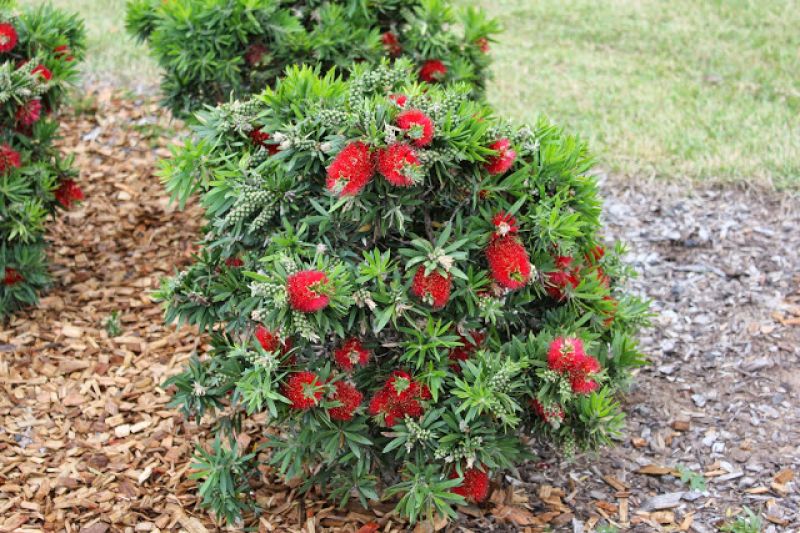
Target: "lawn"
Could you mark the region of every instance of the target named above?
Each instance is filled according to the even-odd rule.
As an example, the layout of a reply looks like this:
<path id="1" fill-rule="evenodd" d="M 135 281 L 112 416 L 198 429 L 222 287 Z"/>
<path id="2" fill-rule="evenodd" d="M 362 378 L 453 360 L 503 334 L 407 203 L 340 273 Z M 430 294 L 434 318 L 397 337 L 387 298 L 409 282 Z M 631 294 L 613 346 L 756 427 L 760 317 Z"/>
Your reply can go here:
<path id="1" fill-rule="evenodd" d="M 654 176 L 682 180 L 750 181 L 784 186 L 800 184 L 800 28 L 800 11 L 792 0 L 480 0 L 486 9 L 501 20 L 506 30 L 493 48 L 496 61 L 490 99 L 502 114 L 530 122 L 540 113 L 589 139 L 606 169 L 635 179 Z M 94 76 L 110 75 L 126 85 L 152 82 L 158 74 L 143 48 L 124 36 L 124 0 L 54 0 L 56 5 L 81 10 L 91 34 L 91 48 L 86 70 Z"/>

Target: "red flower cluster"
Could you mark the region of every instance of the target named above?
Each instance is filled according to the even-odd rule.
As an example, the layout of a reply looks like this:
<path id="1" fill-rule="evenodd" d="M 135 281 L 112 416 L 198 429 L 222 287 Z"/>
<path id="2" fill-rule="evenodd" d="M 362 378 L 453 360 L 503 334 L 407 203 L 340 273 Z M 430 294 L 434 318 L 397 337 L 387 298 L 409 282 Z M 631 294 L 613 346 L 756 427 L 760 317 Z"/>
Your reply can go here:
<path id="1" fill-rule="evenodd" d="M 244 266 L 244 262 L 241 258 L 235 257 L 230 257 L 225 260 L 225 265 L 230 268 L 240 268 Z"/>
<path id="2" fill-rule="evenodd" d="M 342 381 L 334 382 L 335 391 L 332 396 L 332 400 L 340 402 L 342 405 L 332 408 L 328 412 L 330 417 L 335 420 L 348 421 L 352 419 L 355 411 L 360 405 L 363 399 L 363 394 L 356 389 L 353 385 Z"/>
<path id="3" fill-rule="evenodd" d="M 514 216 L 501 211 L 499 212 L 493 217 L 492 222 L 496 229 L 492 236 L 492 240 L 494 240 L 508 236 L 516 235 L 519 229 L 516 218 Z"/>
<path id="4" fill-rule="evenodd" d="M 599 384 L 589 376 L 600 371 L 600 364 L 595 358 L 585 353 L 582 341 L 576 338 L 557 337 L 550 345 L 548 352 L 548 367 L 555 372 L 568 375 L 573 392 L 577 394 L 589 394 L 598 388 Z"/>
<path id="5" fill-rule="evenodd" d="M 14 268 L 6 267 L 4 273 L 4 277 L 3 281 L 4 285 L 8 286 L 12 286 L 25 280 L 24 276 L 15 269 Z"/>
<path id="6" fill-rule="evenodd" d="M 407 96 L 403 94 L 390 94 L 388 98 L 400 107 L 405 107 L 406 104 L 408 100 Z"/>
<path id="7" fill-rule="evenodd" d="M 300 410 L 308 409 L 317 405 L 324 394 L 323 386 L 318 377 L 315 373 L 309 371 L 293 372 L 282 388 L 282 393 L 286 398 L 290 400 L 292 408 Z"/>
<path id="8" fill-rule="evenodd" d="M 423 147 L 428 145 L 432 142 L 434 134 L 434 124 L 430 117 L 418 109 L 411 109 L 400 112 L 396 119 L 397 125 L 401 128 L 417 147 Z"/>
<path id="9" fill-rule="evenodd" d="M 611 326 L 615 320 L 619 302 L 610 295 L 607 295 L 602 297 L 603 301 L 611 302 L 611 309 L 603 313 L 606 317 L 603 321 L 603 326 L 607 328 Z"/>
<path id="10" fill-rule="evenodd" d="M 532 269 L 527 251 L 517 238 L 512 236 L 497 238 L 490 242 L 486 250 L 486 255 L 492 279 L 506 289 L 515 290 L 522 288 L 527 284 L 530 278 Z"/>
<path id="11" fill-rule="evenodd" d="M 264 55 L 268 52 L 268 48 L 264 45 L 260 43 L 251 43 L 247 48 L 244 55 L 245 60 L 250 67 L 258 65 L 261 61 Z"/>
<path id="12" fill-rule="evenodd" d="M 370 352 L 364 348 L 360 341 L 355 338 L 350 338 L 344 342 L 342 346 L 334 351 L 334 359 L 339 366 L 345 370 L 352 371 L 355 365 L 366 366 L 370 357 Z"/>
<path id="13" fill-rule="evenodd" d="M 545 408 L 538 399 L 535 398 L 531 400 L 531 405 L 536 415 L 546 422 L 554 421 L 561 422 L 564 418 L 564 411 L 556 404 L 550 404 Z"/>
<path id="14" fill-rule="evenodd" d="M 419 266 L 413 280 L 411 290 L 412 294 L 431 306 L 435 309 L 442 309 L 447 303 L 450 296 L 452 284 L 452 275 L 448 274 L 447 277 L 435 271 L 426 276 L 424 266 Z"/>
<path id="15" fill-rule="evenodd" d="M 52 72 L 45 66 L 40 64 L 32 70 L 32 75 L 37 75 L 45 81 L 50 81 L 52 78 Z"/>
<path id="16" fill-rule="evenodd" d="M 404 143 L 395 143 L 379 151 L 377 165 L 378 171 L 391 183 L 397 186 L 406 187 L 414 185 L 420 168 L 420 162 L 414 149 L 410 146 Z"/>
<path id="17" fill-rule="evenodd" d="M 71 51 L 67 45 L 61 45 L 54 48 L 55 55 L 58 59 L 62 59 L 67 62 L 71 62 L 74 60 L 74 56 L 71 55 Z"/>
<path id="18" fill-rule="evenodd" d="M 375 171 L 375 161 L 369 147 L 362 142 L 356 141 L 349 144 L 338 154 L 327 168 L 327 189 L 339 196 L 353 196 L 360 192 L 371 180 Z"/>
<path id="19" fill-rule="evenodd" d="M 442 61 L 435 59 L 425 61 L 419 70 L 419 77 L 423 82 L 433 83 L 443 81 L 446 76 L 448 70 Z"/>
<path id="20" fill-rule="evenodd" d="M 68 179 L 62 181 L 59 187 L 54 194 L 57 201 L 65 208 L 70 208 L 74 202 L 84 201 L 84 194 L 78 185 L 72 179 Z"/>
<path id="21" fill-rule="evenodd" d="M 461 485 L 453 488 L 452 492 L 460 495 L 470 502 L 475 503 L 479 503 L 486 499 L 488 495 L 489 485 L 489 478 L 488 473 L 477 468 L 470 468 L 463 471 L 463 480 Z M 455 468 L 450 475 L 450 479 L 457 479 L 459 476 Z"/>
<path id="22" fill-rule="evenodd" d="M 486 336 L 483 332 L 475 331 L 471 331 L 470 334 L 471 339 L 459 334 L 461 346 L 454 348 L 450 351 L 449 358 L 453 362 L 450 366 L 454 372 L 460 373 L 461 369 L 457 361 L 466 361 L 483 343 L 486 337 Z"/>
<path id="23" fill-rule="evenodd" d="M 412 376 L 403 371 L 394 371 L 384 385 L 382 389 L 377 392 L 370 402 L 369 409 L 369 414 L 373 416 L 381 415 L 386 426 L 390 427 L 401 421 L 406 416 L 418 419 L 425 411 L 420 401 L 431 399 L 430 393 L 427 386 L 417 383 Z"/>
<path id="24" fill-rule="evenodd" d="M 399 42 L 397 35 L 392 32 L 386 32 L 381 36 L 381 40 L 383 44 L 390 56 L 395 57 L 399 56 L 402 52 L 402 48 Z"/>
<path id="25" fill-rule="evenodd" d="M 483 53 L 488 53 L 490 50 L 489 42 L 487 38 L 483 37 L 476 39 L 475 43 Z"/>
<path id="26" fill-rule="evenodd" d="M 39 120 L 41 116 L 42 104 L 39 99 L 32 99 L 18 107 L 15 115 L 18 126 L 25 128 L 29 128 Z"/>
<path id="27" fill-rule="evenodd" d="M 516 152 L 511 147 L 510 141 L 505 137 L 491 144 L 489 148 L 497 152 L 497 154 L 488 158 L 484 166 L 487 171 L 493 175 L 501 175 L 508 171 L 512 166 L 516 158 Z"/>
<path id="28" fill-rule="evenodd" d="M 3 22 L 5 23 L 0 23 L 0 53 L 10 52 L 16 45 L 18 41 L 18 35 L 12 24 Z"/>
<path id="29" fill-rule="evenodd" d="M 13 168 L 19 168 L 21 164 L 21 160 L 19 152 L 15 151 L 9 144 L 0 144 L 0 174 L 4 174 Z"/>
<path id="30" fill-rule="evenodd" d="M 572 257 L 566 256 L 559 256 L 555 258 L 555 264 L 556 270 L 551 272 L 546 273 L 547 280 L 545 284 L 546 292 L 553 298 L 560 301 L 566 299 L 568 287 L 577 288 L 580 282 L 579 275 L 579 269 L 572 266 L 574 261 Z"/>
<path id="31" fill-rule="evenodd" d="M 313 313 L 325 308 L 329 304 L 330 300 L 329 296 L 324 292 L 329 283 L 329 279 L 324 272 L 313 270 L 304 270 L 291 275 L 287 279 L 287 291 L 290 305 L 295 310 L 306 313 Z"/>
<path id="32" fill-rule="evenodd" d="M 293 344 L 291 338 L 281 339 L 277 332 L 272 332 L 270 331 L 262 325 L 258 325 L 255 332 L 255 336 L 259 343 L 266 352 L 276 352 L 280 350 L 281 355 L 284 355 L 290 351 Z"/>
<path id="33" fill-rule="evenodd" d="M 266 142 L 272 137 L 269 133 L 256 129 L 250 130 L 249 136 L 254 145 L 265 148 L 269 155 L 274 155 L 279 152 L 279 144 L 271 143 Z"/>

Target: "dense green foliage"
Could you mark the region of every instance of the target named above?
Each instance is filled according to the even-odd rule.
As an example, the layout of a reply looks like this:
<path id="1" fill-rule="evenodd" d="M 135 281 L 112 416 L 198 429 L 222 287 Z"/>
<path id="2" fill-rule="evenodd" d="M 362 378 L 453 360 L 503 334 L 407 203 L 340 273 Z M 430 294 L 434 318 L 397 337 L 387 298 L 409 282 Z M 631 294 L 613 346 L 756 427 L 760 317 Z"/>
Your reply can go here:
<path id="1" fill-rule="evenodd" d="M 71 157 L 63 158 L 52 144 L 58 133 L 58 122 L 49 116 L 62 103 L 65 88 L 77 75 L 76 65 L 84 51 L 84 35 L 82 22 L 78 18 L 45 5 L 16 13 L 8 2 L 0 5 L 0 279 L 0 318 L 22 306 L 36 303 L 38 293 L 49 281 L 45 257 L 44 224 L 61 208 L 69 207 L 81 194 L 74 182 L 76 173 L 71 166 Z"/>
<path id="2" fill-rule="evenodd" d="M 385 56 L 412 58 L 423 77 L 434 76 L 439 82 L 466 81 L 481 90 L 486 77 L 488 41 L 498 26 L 474 8 L 455 14 L 446 0 L 171 0 L 128 0 L 126 19 L 128 30 L 147 43 L 164 72 L 162 83 L 165 104 L 175 113 L 181 115 L 202 108 L 203 104 L 215 104 L 259 92 L 292 64 L 307 64 L 325 69 L 340 67 L 346 72 L 351 64 L 360 62 L 375 63 Z M 440 61 L 446 69 L 446 74 L 425 66 L 428 61 Z"/>
<path id="3" fill-rule="evenodd" d="M 211 333 L 213 348 L 168 383 L 187 416 L 216 415 L 221 433 L 236 433 L 244 417 L 266 412 L 265 446 L 269 463 L 288 478 L 301 477 L 303 490 L 318 484 L 339 503 L 399 495 L 398 511 L 413 521 L 438 512 L 452 516 L 451 504 L 484 498 L 490 472 L 511 467 L 530 455 L 523 434 L 560 444 L 568 450 L 598 447 L 615 437 L 623 420 L 616 397 L 642 359 L 633 336 L 647 319 L 647 304 L 623 291 L 630 270 L 620 261 L 621 245 L 606 251 L 601 245 L 601 203 L 585 145 L 544 120 L 523 129 L 497 119 L 486 105 L 472 98 L 468 84 L 430 85 L 417 83 L 414 64 L 400 59 L 393 65 L 357 65 L 348 81 L 333 73 L 321 76 L 308 67 L 290 67 L 285 78 L 252 99 L 226 104 L 200 114 L 194 141 L 177 148 L 162 168 L 167 186 L 180 202 L 199 192 L 208 223 L 202 251 L 191 267 L 165 282 L 157 296 L 165 302 L 167 321 L 193 324 Z M 231 519 L 250 506 L 245 499 L 253 464 L 219 442 L 198 461 L 204 499 L 217 515 Z"/>

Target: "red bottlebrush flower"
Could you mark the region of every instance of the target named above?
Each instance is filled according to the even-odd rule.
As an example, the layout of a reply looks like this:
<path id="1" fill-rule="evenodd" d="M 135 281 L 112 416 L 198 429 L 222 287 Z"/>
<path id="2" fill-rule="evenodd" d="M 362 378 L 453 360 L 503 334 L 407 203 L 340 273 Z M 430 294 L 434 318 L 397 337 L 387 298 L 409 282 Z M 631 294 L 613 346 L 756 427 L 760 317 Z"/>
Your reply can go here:
<path id="1" fill-rule="evenodd" d="M 462 346 L 451 349 L 449 356 L 449 360 L 454 361 L 450 366 L 453 371 L 460 373 L 461 368 L 458 364 L 458 361 L 466 361 L 482 344 L 486 337 L 484 333 L 477 331 L 470 332 L 471 339 L 462 335 L 459 335 Z"/>
<path id="2" fill-rule="evenodd" d="M 386 425 L 390 427 L 401 421 L 406 416 L 417 418 L 424 414 L 424 409 L 419 400 L 427 400 L 431 398 L 430 392 L 427 387 L 418 383 L 407 373 L 403 371 L 394 371 L 381 390 L 377 392 L 370 402 L 368 413 L 373 416 L 382 415 Z"/>
<path id="3" fill-rule="evenodd" d="M 475 43 L 483 53 L 488 53 L 490 50 L 489 42 L 487 38 L 483 37 L 476 39 Z"/>
<path id="4" fill-rule="evenodd" d="M 266 352 L 276 352 L 280 351 L 280 355 L 284 355 L 290 351 L 292 347 L 292 343 L 291 338 L 289 338 L 282 340 L 277 332 L 272 332 L 270 331 L 262 325 L 258 325 L 255 332 L 255 336 L 259 343 Z"/>
<path id="5" fill-rule="evenodd" d="M 41 118 L 42 102 L 38 99 L 33 99 L 18 107 L 16 113 L 16 120 L 18 125 L 24 128 L 29 128 Z"/>
<path id="6" fill-rule="evenodd" d="M 417 109 L 410 109 L 402 112 L 396 118 L 397 125 L 401 128 L 417 147 L 423 147 L 428 145 L 432 142 L 434 134 L 434 125 L 431 119 L 424 113 Z"/>
<path id="7" fill-rule="evenodd" d="M 13 25 L 9 23 L 0 23 L 0 53 L 10 52 L 16 45 L 18 41 L 18 35 Z"/>
<path id="8" fill-rule="evenodd" d="M 240 268 L 244 266 L 244 262 L 241 258 L 235 257 L 230 257 L 225 260 L 225 265 L 230 268 Z"/>
<path id="9" fill-rule="evenodd" d="M 575 376 L 570 378 L 570 382 L 572 390 L 575 394 L 586 395 L 590 394 L 599 388 L 599 384 L 595 381 L 586 377 Z"/>
<path id="10" fill-rule="evenodd" d="M 0 144 L 0 174 L 4 174 L 13 168 L 19 168 L 21 165 L 21 159 L 20 154 L 9 145 L 7 144 Z"/>
<path id="11" fill-rule="evenodd" d="M 248 65 L 253 66 L 258 65 L 261 61 L 264 55 L 268 52 L 268 48 L 264 45 L 260 43 L 253 43 L 248 46 L 245 52 L 244 57 Z"/>
<path id="12" fill-rule="evenodd" d="M 503 212 L 499 212 L 493 217 L 492 222 L 496 229 L 492 236 L 492 240 L 508 236 L 517 234 L 518 230 L 517 221 L 514 216 Z"/>
<path id="13" fill-rule="evenodd" d="M 275 143 L 270 143 L 266 142 L 272 137 L 269 133 L 256 129 L 250 131 L 249 135 L 254 145 L 265 148 L 269 155 L 274 155 L 279 152 L 279 145 Z"/>
<path id="14" fill-rule="evenodd" d="M 407 144 L 401 143 L 395 143 L 384 149 L 379 150 L 377 160 L 377 169 L 387 180 L 394 185 L 402 187 L 406 187 L 414 185 L 420 178 L 420 174 L 421 164 L 413 148 Z"/>
<path id="15" fill-rule="evenodd" d="M 557 270 L 546 273 L 547 279 L 545 285 L 545 290 L 552 298 L 560 301 L 566 299 L 568 288 L 576 289 L 580 282 L 577 268 L 572 268 L 573 258 L 568 256 L 559 256 L 555 258 L 555 265 Z"/>
<path id="16" fill-rule="evenodd" d="M 508 171 L 512 166 L 516 158 L 516 152 L 511 147 L 510 140 L 503 138 L 491 144 L 489 148 L 497 152 L 498 155 L 490 156 L 484 166 L 487 171 L 493 175 L 501 175 Z"/>
<path id="17" fill-rule="evenodd" d="M 537 416 L 546 422 L 561 422 L 564 418 L 564 412 L 558 404 L 549 404 L 547 407 L 543 406 L 539 400 L 535 398 L 531 400 L 531 406 Z"/>
<path id="18" fill-rule="evenodd" d="M 358 194 L 371 180 L 375 171 L 375 162 L 368 146 L 362 142 L 358 141 L 349 144 L 338 154 L 327 168 L 327 189 L 339 196 L 352 196 Z"/>
<path id="19" fill-rule="evenodd" d="M 84 200 L 84 194 L 78 185 L 72 179 L 68 179 L 62 181 L 59 187 L 54 194 L 57 201 L 65 208 L 70 208 L 74 202 L 78 202 Z"/>
<path id="20" fill-rule="evenodd" d="M 348 421 L 352 419 L 355 411 L 360 405 L 363 399 L 363 394 L 356 389 L 352 384 L 340 381 L 334 384 L 335 391 L 332 397 L 333 400 L 341 402 L 341 406 L 331 408 L 328 412 L 330 417 L 335 420 Z"/>
<path id="21" fill-rule="evenodd" d="M 486 255 L 492 279 L 506 289 L 515 290 L 522 288 L 527 284 L 530 278 L 532 269 L 528 254 L 523 245 L 514 237 L 507 236 L 491 241 L 486 250 Z"/>
<path id="22" fill-rule="evenodd" d="M 584 346 L 581 340 L 576 338 L 557 337 L 550 345 L 548 351 L 548 367 L 552 370 L 559 373 L 572 372 L 579 360 L 585 356 Z"/>
<path id="23" fill-rule="evenodd" d="M 426 276 L 424 266 L 419 266 L 413 280 L 411 290 L 412 294 L 419 298 L 424 302 L 430 305 L 435 309 L 442 309 L 447 303 L 450 296 L 452 284 L 452 275 L 448 274 L 447 277 L 435 271 Z"/>
<path id="24" fill-rule="evenodd" d="M 32 75 L 37 75 L 45 81 L 50 81 L 52 78 L 52 72 L 45 66 L 40 64 L 32 70 Z"/>
<path id="25" fill-rule="evenodd" d="M 339 366 L 345 370 L 352 371 L 355 365 L 366 366 L 370 357 L 370 352 L 364 348 L 360 341 L 355 338 L 349 338 L 341 347 L 334 351 L 334 359 Z"/>
<path id="26" fill-rule="evenodd" d="M 24 276 L 15 269 L 14 268 L 6 267 L 4 273 L 4 277 L 3 282 L 5 286 L 12 286 L 25 280 Z"/>
<path id="27" fill-rule="evenodd" d="M 388 98 L 400 107 L 405 107 L 406 104 L 408 100 L 407 96 L 403 94 L 390 94 Z"/>
<path id="28" fill-rule="evenodd" d="M 450 490 L 453 492 L 460 495 L 470 502 L 475 503 L 479 503 L 486 499 L 488 495 L 489 485 L 489 478 L 488 473 L 476 468 L 464 469 L 462 484 Z M 459 476 L 456 470 L 453 470 L 450 475 L 450 479 L 457 479 Z"/>
<path id="29" fill-rule="evenodd" d="M 381 40 L 383 44 L 390 56 L 395 57 L 399 56 L 402 52 L 402 48 L 399 42 L 397 35 L 392 32 L 388 31 L 381 35 Z"/>
<path id="30" fill-rule="evenodd" d="M 433 83 L 443 81 L 447 74 L 448 70 L 444 63 L 437 59 L 432 59 L 424 62 L 419 71 L 419 77 L 423 82 Z"/>
<path id="31" fill-rule="evenodd" d="M 610 295 L 607 295 L 602 298 L 605 301 L 611 302 L 611 309 L 603 313 L 606 317 L 603 321 L 603 326 L 607 328 L 611 327 L 615 319 L 618 306 L 619 302 Z"/>
<path id="32" fill-rule="evenodd" d="M 327 275 L 323 272 L 314 270 L 306 270 L 295 273 L 289 276 L 287 280 L 287 291 L 291 307 L 295 310 L 306 313 L 313 313 L 325 308 L 330 303 L 330 298 L 325 292 L 329 282 Z"/>
<path id="33" fill-rule="evenodd" d="M 323 386 L 318 377 L 315 373 L 309 371 L 293 372 L 282 388 L 282 393 L 286 398 L 290 400 L 292 408 L 300 410 L 308 409 L 317 405 L 324 394 Z"/>
<path id="34" fill-rule="evenodd" d="M 74 58 L 71 54 L 69 47 L 66 45 L 61 45 L 54 48 L 54 54 L 58 59 L 62 59 L 68 62 L 73 62 Z"/>
<path id="35" fill-rule="evenodd" d="M 604 257 L 605 253 L 605 248 L 601 245 L 597 245 L 584 255 L 586 262 L 590 264 L 594 264 L 600 261 Z"/>

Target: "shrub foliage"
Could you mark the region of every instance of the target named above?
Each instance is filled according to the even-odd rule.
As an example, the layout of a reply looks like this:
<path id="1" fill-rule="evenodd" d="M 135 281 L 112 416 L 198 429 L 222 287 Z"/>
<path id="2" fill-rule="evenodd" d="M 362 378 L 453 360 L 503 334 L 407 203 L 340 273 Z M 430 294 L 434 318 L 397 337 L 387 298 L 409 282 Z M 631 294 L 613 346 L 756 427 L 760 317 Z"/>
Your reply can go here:
<path id="1" fill-rule="evenodd" d="M 351 64 L 360 62 L 375 63 L 384 57 L 404 56 L 414 60 L 420 77 L 433 81 L 466 81 L 481 89 L 486 76 L 489 40 L 497 30 L 497 24 L 472 7 L 456 14 L 445 0 L 189 0 L 129 0 L 127 6 L 127 26 L 129 31 L 147 43 L 164 71 L 162 87 L 166 105 L 177 114 L 185 114 L 206 104 L 215 104 L 259 92 L 292 64 L 307 64 L 323 68 L 340 67 L 346 71 Z"/>
<path id="2" fill-rule="evenodd" d="M 601 204 L 585 144 L 545 121 L 521 129 L 497 119 L 486 105 L 471 98 L 468 84 L 428 85 L 417 82 L 416 65 L 400 59 L 392 65 L 357 65 L 348 82 L 333 73 L 321 76 L 309 67 L 290 67 L 285 78 L 252 99 L 222 105 L 201 115 L 197 142 L 178 149 L 163 170 L 170 189 L 180 200 L 198 190 L 208 222 L 203 248 L 192 266 L 164 283 L 157 296 L 165 302 L 167 321 L 193 324 L 211 333 L 212 349 L 171 380 L 175 401 L 189 416 L 215 415 L 220 436 L 212 450 L 202 450 L 196 465 L 205 502 L 220 516 L 233 519 L 250 505 L 245 498 L 257 456 L 288 478 L 301 478 L 303 490 L 318 484 L 338 502 L 398 496 L 398 511 L 412 521 L 439 513 L 453 517 L 452 505 L 486 498 L 490 475 L 530 457 L 530 437 L 563 445 L 567 451 L 601 446 L 616 435 L 623 420 L 616 397 L 642 359 L 633 336 L 648 316 L 646 304 L 625 292 L 622 285 L 631 272 L 621 261 L 622 245 L 607 250 L 599 240 Z M 264 453 L 257 455 L 225 445 L 224 433 L 236 434 L 246 416 L 264 415 Z"/>
<path id="3" fill-rule="evenodd" d="M 22 306 L 35 303 L 38 292 L 48 284 L 48 280 L 43 233 L 46 221 L 60 209 L 67 208 L 75 201 L 82 199 L 82 193 L 75 182 L 76 172 L 72 169 L 70 157 L 62 157 L 52 145 L 58 134 L 58 123 L 51 116 L 63 100 L 65 87 L 76 77 L 78 60 L 84 51 L 84 32 L 82 22 L 74 15 L 67 14 L 47 5 L 26 9 L 17 14 L 7 2 L 0 5 L 0 277 L 0 318 Z"/>

